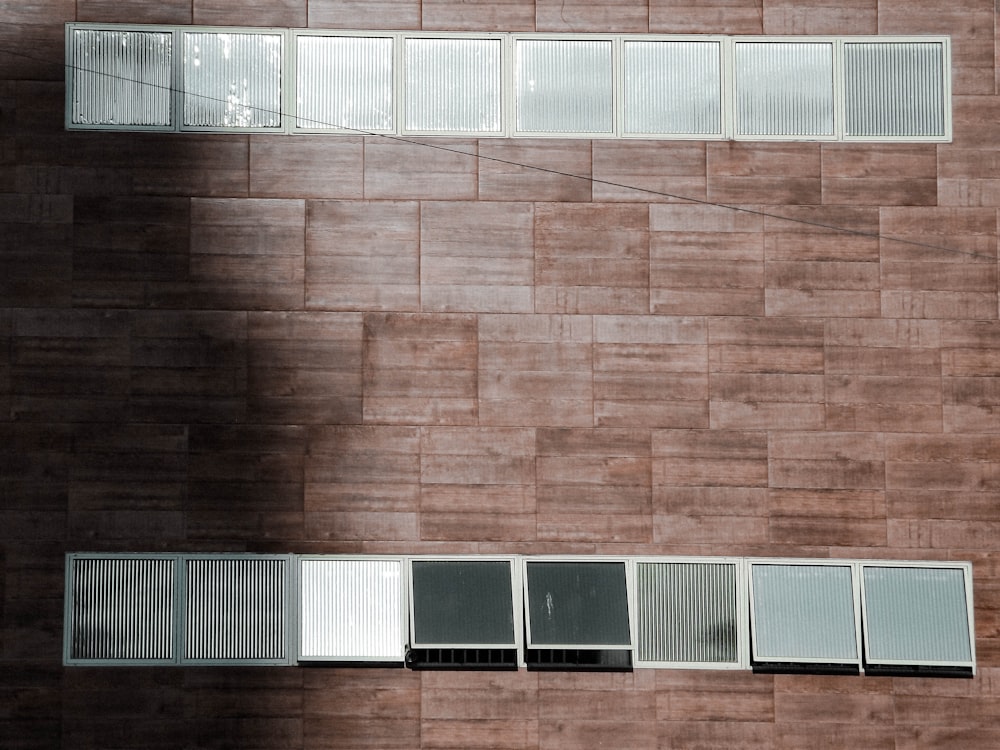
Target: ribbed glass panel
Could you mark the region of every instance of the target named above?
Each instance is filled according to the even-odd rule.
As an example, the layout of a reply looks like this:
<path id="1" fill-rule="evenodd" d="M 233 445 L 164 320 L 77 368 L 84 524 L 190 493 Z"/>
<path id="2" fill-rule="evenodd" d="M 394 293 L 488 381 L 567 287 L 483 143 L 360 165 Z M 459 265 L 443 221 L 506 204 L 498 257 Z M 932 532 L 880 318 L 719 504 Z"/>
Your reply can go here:
<path id="1" fill-rule="evenodd" d="M 517 130 L 523 132 L 556 133 L 611 133 L 613 128 L 612 81 L 612 45 L 610 41 L 566 40 L 521 40 L 516 41 L 516 84 Z"/>
<path id="2" fill-rule="evenodd" d="M 490 560 L 421 560 L 412 562 L 412 582 L 414 617 L 413 643 L 419 646 L 460 646 L 501 647 L 515 645 L 511 569 L 510 562 Z"/>
<path id="3" fill-rule="evenodd" d="M 715 42 L 660 41 L 625 41 L 624 46 L 624 132 L 632 134 L 721 134 L 721 93 L 720 44 Z"/>
<path id="4" fill-rule="evenodd" d="M 740 42 L 735 45 L 736 104 L 736 134 L 743 136 L 813 136 L 832 135 L 834 131 L 833 60 L 833 45 L 829 43 L 759 42 Z"/>
<path id="5" fill-rule="evenodd" d="M 945 136 L 944 67 L 944 47 L 940 42 L 915 43 L 849 43 L 844 46 L 846 105 L 846 134 L 852 136 Z"/>
<path id="6" fill-rule="evenodd" d="M 638 659 L 645 661 L 670 662 L 737 662 L 736 568 L 731 564 L 699 563 L 637 563 Z"/>
<path id="7" fill-rule="evenodd" d="M 71 640 L 69 655 L 73 659 L 116 660 L 170 660 L 173 656 L 173 594 L 174 562 L 170 559 L 110 558 L 104 559 L 76 558 L 72 565 Z"/>
<path id="8" fill-rule="evenodd" d="M 184 38 L 184 125 L 199 127 L 254 128 L 281 127 L 281 84 L 282 38 L 279 34 L 186 32 Z"/>
<path id="9" fill-rule="evenodd" d="M 404 637 L 402 630 L 401 591 L 401 561 L 375 559 L 371 560 L 302 560 L 300 571 L 300 659 L 332 659 L 366 661 L 402 661 Z"/>
<path id="10" fill-rule="evenodd" d="M 73 33 L 73 84 L 71 121 L 76 124 L 101 125 L 170 126 L 172 34 L 168 32 L 153 32 L 76 29 Z"/>
<path id="11" fill-rule="evenodd" d="M 265 660 L 282 659 L 285 655 L 285 561 L 280 559 L 188 559 L 186 565 L 185 658 L 193 660 Z"/>
<path id="12" fill-rule="evenodd" d="M 754 652 L 757 658 L 779 661 L 824 660 L 834 663 L 858 659 L 851 570 L 848 566 L 754 564 L 752 568 L 755 628 Z"/>
<path id="13" fill-rule="evenodd" d="M 364 131 L 392 130 L 393 126 L 393 39 L 388 37 L 318 36 L 301 35 L 297 37 L 297 127 L 314 129 L 337 128 Z"/>
<path id="14" fill-rule="evenodd" d="M 406 108 L 405 127 L 409 130 L 433 131 L 499 132 L 501 127 L 501 86 L 500 39 L 447 39 L 409 38 L 405 43 L 405 78 Z"/>
<path id="15" fill-rule="evenodd" d="M 527 562 L 526 568 L 531 646 L 581 646 L 598 648 L 608 646 L 629 646 L 631 642 L 629 626 L 625 568 L 622 562 Z"/>
<path id="16" fill-rule="evenodd" d="M 968 663 L 972 658 L 964 570 L 952 568 L 914 568 L 865 566 L 863 570 L 865 589 L 864 611 L 867 622 L 867 648 L 869 659 L 873 661 Z"/>

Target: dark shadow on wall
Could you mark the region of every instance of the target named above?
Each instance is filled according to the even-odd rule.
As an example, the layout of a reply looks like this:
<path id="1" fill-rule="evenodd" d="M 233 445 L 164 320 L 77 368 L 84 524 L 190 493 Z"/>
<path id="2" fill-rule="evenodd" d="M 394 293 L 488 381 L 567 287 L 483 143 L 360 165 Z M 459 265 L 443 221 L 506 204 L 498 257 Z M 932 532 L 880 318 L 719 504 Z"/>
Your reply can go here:
<path id="1" fill-rule="evenodd" d="M 293 748 L 303 746 L 302 671 L 294 668 L 62 668 L 64 554 L 69 551 L 298 551 L 303 540 L 305 459 L 311 422 L 339 420 L 342 410 L 318 411 L 298 398 L 299 356 L 324 347 L 294 333 L 304 302 L 305 204 L 300 198 L 250 199 L 248 136 L 65 132 L 63 68 L 6 56 L 0 82 L 0 536 L 2 643 L 0 662 L 0 745 L 6 748 Z M 3 32 L 4 43 L 62 60 L 61 24 Z M 360 400 L 361 323 L 357 314 L 355 376 L 314 386 L 349 390 L 330 397 Z"/>

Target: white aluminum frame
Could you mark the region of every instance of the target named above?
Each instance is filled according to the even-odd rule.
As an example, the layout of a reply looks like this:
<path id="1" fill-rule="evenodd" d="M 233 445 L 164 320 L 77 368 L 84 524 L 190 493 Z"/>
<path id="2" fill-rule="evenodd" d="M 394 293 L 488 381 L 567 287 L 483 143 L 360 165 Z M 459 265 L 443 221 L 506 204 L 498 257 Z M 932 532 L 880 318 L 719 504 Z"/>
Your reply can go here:
<path id="1" fill-rule="evenodd" d="M 826 665 L 831 664 L 856 666 L 862 673 L 862 655 L 861 600 L 858 563 L 850 560 L 843 560 L 832 558 L 747 558 L 746 563 L 746 578 L 749 591 L 751 651 L 751 664 L 779 664 Z M 851 578 L 855 649 L 856 658 L 852 659 L 821 657 L 781 656 L 760 657 L 757 653 L 757 623 L 753 582 L 753 569 L 754 565 L 828 567 L 848 568 Z"/>
<path id="2" fill-rule="evenodd" d="M 719 140 L 731 137 L 732 107 L 732 97 L 728 94 L 732 89 L 732 76 L 728 60 L 730 56 L 731 37 L 719 35 L 691 35 L 624 34 L 616 36 L 615 53 L 615 137 L 632 140 Z M 626 131 L 625 118 L 626 103 L 625 99 L 626 55 L 625 46 L 631 42 L 692 42 L 713 43 L 718 45 L 719 61 L 719 76 L 718 87 L 720 111 L 719 133 L 632 133 Z"/>
<path id="3" fill-rule="evenodd" d="M 838 44 L 840 51 L 840 64 L 835 66 L 835 75 L 839 77 L 839 86 L 840 94 L 837 98 L 837 104 L 840 108 L 836 121 L 838 125 L 838 139 L 847 142 L 894 142 L 903 143 L 926 142 L 951 142 L 953 138 L 952 73 L 951 36 L 871 36 L 838 37 Z M 940 43 L 942 47 L 942 97 L 944 133 L 939 136 L 854 136 L 846 134 L 846 95 L 844 79 L 845 67 L 843 49 L 845 45 L 853 43 L 876 43 L 880 44 L 897 43 Z"/>
<path id="4" fill-rule="evenodd" d="M 178 79 L 178 51 L 179 27 L 159 24 L 151 25 L 133 24 L 67 23 L 65 29 L 65 127 L 69 130 L 84 130 L 146 132 L 178 132 L 177 104 L 178 92 L 175 83 Z M 86 72 L 90 69 L 78 67 L 75 58 L 74 33 L 78 30 L 87 31 L 168 33 L 171 38 L 171 62 L 169 94 L 169 125 L 101 124 L 73 123 L 73 101 L 75 90 L 75 76 L 78 69 Z"/>
<path id="5" fill-rule="evenodd" d="M 180 608 L 178 598 L 178 572 L 181 566 L 181 555 L 168 553 L 66 553 L 65 562 L 63 657 L 63 664 L 69 666 L 161 666 L 177 664 L 180 652 L 182 635 L 180 631 L 182 624 L 179 620 Z M 170 560 L 173 564 L 171 589 L 172 593 L 171 630 L 171 657 L 167 659 L 104 659 L 77 658 L 72 656 L 73 638 L 74 580 L 74 565 L 76 561 L 84 559 L 99 560 Z"/>
<path id="6" fill-rule="evenodd" d="M 320 134 L 341 136 L 394 135 L 400 133 L 401 103 L 400 89 L 401 83 L 401 38 L 405 35 L 400 32 L 373 30 L 309 29 L 291 29 L 289 33 L 286 79 L 289 85 L 285 87 L 287 98 L 285 102 L 289 132 L 293 134 Z M 393 127 L 388 129 L 360 129 L 332 124 L 322 126 L 316 125 L 298 125 L 298 86 L 300 75 L 298 63 L 298 40 L 305 37 L 383 39 L 390 39 L 392 43 L 391 57 L 392 61 L 391 92 Z"/>
<path id="7" fill-rule="evenodd" d="M 635 584 L 633 558 L 626 556 L 541 555 L 539 556 L 523 556 L 520 561 L 523 571 L 523 595 L 525 642 L 525 650 L 550 650 L 627 651 L 631 654 L 631 663 L 635 666 L 636 644 Z M 531 636 L 528 571 L 528 565 L 534 562 L 553 563 L 619 563 L 623 565 L 625 577 L 625 590 L 627 602 L 627 612 L 629 631 L 629 645 L 589 644 L 569 644 L 533 643 Z"/>
<path id="8" fill-rule="evenodd" d="M 750 630 L 749 625 L 750 618 L 749 593 L 746 559 L 737 557 L 684 557 L 638 556 L 631 559 L 633 574 L 631 578 L 633 591 L 630 601 L 636 612 L 633 641 L 635 650 L 634 667 L 639 668 L 688 669 L 707 670 L 746 670 L 750 668 L 749 637 Z M 715 564 L 732 565 L 734 569 L 734 583 L 733 600 L 736 616 L 736 643 L 737 657 L 734 662 L 699 662 L 642 660 L 639 655 L 639 609 L 638 574 L 637 569 L 640 564 Z"/>
<path id="9" fill-rule="evenodd" d="M 162 25 L 70 23 L 66 25 L 66 128 L 74 130 L 115 130 L 171 132 L 223 132 L 289 134 L 312 133 L 347 136 L 381 135 L 402 137 L 419 136 L 463 138 L 523 138 L 683 140 L 915 142 L 951 142 L 952 136 L 951 69 L 951 42 L 948 36 L 757 36 L 520 33 L 503 32 L 451 32 L 274 28 Z M 171 126 L 77 124 L 71 121 L 74 74 L 72 32 L 81 29 L 172 33 Z M 931 136 L 850 136 L 845 134 L 846 96 L 844 74 L 844 45 L 852 43 L 936 43 L 942 44 L 942 83 L 945 133 Z M 283 58 L 280 86 L 281 127 L 197 126 L 183 124 L 184 69 L 184 38 L 187 33 L 278 34 L 282 39 Z M 833 57 L 833 133 L 829 135 L 739 135 L 735 133 L 735 45 L 746 43 L 804 43 L 831 44 Z M 625 44 L 637 41 L 662 42 L 712 42 L 720 44 L 721 132 L 716 134 L 652 133 L 626 133 L 624 126 L 624 67 Z M 405 120 L 405 43 L 406 39 L 499 39 L 500 53 L 501 126 L 499 131 L 449 131 L 406 129 Z M 515 72 L 517 43 L 521 40 L 602 40 L 611 42 L 612 128 L 610 132 L 576 132 L 518 131 Z M 298 126 L 297 88 L 298 84 L 297 56 L 298 40 L 307 36 L 392 38 L 393 42 L 393 128 L 382 130 Z"/>
<path id="10" fill-rule="evenodd" d="M 289 69 L 290 37 L 287 29 L 268 27 L 177 26 L 174 46 L 175 81 L 178 81 L 173 117 L 179 132 L 228 132 L 278 134 L 287 133 L 289 128 L 289 118 L 293 113 L 287 107 L 289 84 Z M 184 122 L 185 99 L 187 92 L 185 73 L 185 41 L 187 36 L 196 34 L 263 35 L 278 36 L 281 42 L 280 65 L 279 69 L 278 116 L 280 124 L 276 126 L 243 126 L 189 125 Z M 249 107 L 254 110 L 260 107 Z"/>
<path id="11" fill-rule="evenodd" d="M 371 662 L 377 665 L 392 664 L 404 665 L 407 643 L 407 625 L 406 612 L 407 590 L 407 565 L 403 556 L 385 555 L 294 555 L 295 581 L 295 593 L 294 621 L 291 626 L 294 643 L 293 661 L 298 664 L 341 663 L 353 664 Z M 396 562 L 399 567 L 399 585 L 397 605 L 398 612 L 397 631 L 398 637 L 396 658 L 388 659 L 383 655 L 352 655 L 332 654 L 328 655 L 304 654 L 302 650 L 303 634 L 306 619 L 302 617 L 303 597 L 302 584 L 302 563 L 314 561 L 323 562 L 362 562 L 375 561 Z"/>
<path id="12" fill-rule="evenodd" d="M 857 562 L 859 573 L 858 577 L 862 609 L 864 656 L 866 664 L 889 667 L 895 666 L 904 667 L 917 666 L 970 668 L 974 676 L 976 671 L 976 646 L 973 595 L 972 564 L 968 562 L 909 561 L 883 560 L 866 560 Z M 868 620 L 866 608 L 866 593 L 864 579 L 864 571 L 865 567 L 874 567 L 910 569 L 957 569 L 963 571 L 964 596 L 966 601 L 967 633 L 971 657 L 970 661 L 870 659 L 868 651 L 870 642 L 868 630 Z"/>
<path id="13" fill-rule="evenodd" d="M 408 623 L 408 640 L 410 648 L 421 649 L 517 649 L 518 665 L 522 662 L 524 646 L 520 625 L 524 620 L 524 609 L 520 594 L 522 587 L 522 572 L 516 555 L 420 555 L 406 557 L 406 584 Z M 510 568 L 513 638 L 510 643 L 442 643 L 422 642 L 416 641 L 415 602 L 412 566 L 413 562 L 507 562 Z"/>

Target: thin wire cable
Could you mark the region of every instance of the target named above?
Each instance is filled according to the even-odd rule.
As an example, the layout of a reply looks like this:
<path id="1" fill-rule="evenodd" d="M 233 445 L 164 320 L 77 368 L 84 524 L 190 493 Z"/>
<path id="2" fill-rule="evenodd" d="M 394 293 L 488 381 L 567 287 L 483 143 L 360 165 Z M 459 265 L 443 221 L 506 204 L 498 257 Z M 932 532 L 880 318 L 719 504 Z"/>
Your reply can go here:
<path id="1" fill-rule="evenodd" d="M 305 122 L 328 129 L 344 131 L 355 135 L 384 139 L 505 165 L 582 181 L 595 185 L 619 188 L 698 205 L 702 205 L 831 231 L 858 237 L 885 241 L 977 259 L 996 261 L 996 256 L 952 247 L 873 232 L 807 219 L 780 215 L 768 211 L 692 197 L 563 171 L 556 169 L 467 151 L 441 144 L 390 134 L 349 127 L 314 119 L 297 117 L 298 122 Z M 35 56 L 0 47 L 0 52 L 51 65 L 59 65 L 65 70 L 71 70 L 100 75 L 188 96 L 202 98 L 211 101 L 225 103 L 223 99 L 202 94 L 197 94 L 173 87 L 141 82 L 124 76 L 65 63 L 61 64 Z M 283 111 L 247 105 L 247 108 L 284 118 L 293 116 Z"/>

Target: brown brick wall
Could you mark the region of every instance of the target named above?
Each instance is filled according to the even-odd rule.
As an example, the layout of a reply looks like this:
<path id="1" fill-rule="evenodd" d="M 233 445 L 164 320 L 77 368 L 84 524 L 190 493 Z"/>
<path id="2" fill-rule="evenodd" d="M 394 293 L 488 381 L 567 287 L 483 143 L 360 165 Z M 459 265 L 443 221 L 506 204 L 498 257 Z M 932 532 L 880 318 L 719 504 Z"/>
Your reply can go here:
<path id="1" fill-rule="evenodd" d="M 991 0 L 717 0 L 475 0 L 0 0 L 0 746 L 7 748 L 402 748 L 900 748 L 996 748 L 1000 741 L 1000 329 L 998 246 L 1000 122 L 995 14 Z M 62 669 L 63 553 L 88 550 L 692 554 L 972 560 L 979 674 L 972 680 L 753 675 L 748 673 L 643 670 L 631 674 L 425 673 L 384 669 Z M 395 29 L 764 34 L 950 34 L 953 41 L 954 141 L 948 145 L 435 139 L 451 151 L 377 138 L 64 132 L 63 23 L 73 20 Z M 622 188 L 618 184 L 739 206 L 745 213 Z M 865 234 L 841 234 L 778 217 L 846 227 Z M 595 178 L 597 182 L 534 171 L 508 161 Z"/>

